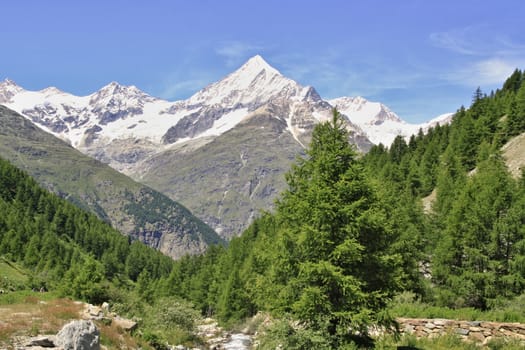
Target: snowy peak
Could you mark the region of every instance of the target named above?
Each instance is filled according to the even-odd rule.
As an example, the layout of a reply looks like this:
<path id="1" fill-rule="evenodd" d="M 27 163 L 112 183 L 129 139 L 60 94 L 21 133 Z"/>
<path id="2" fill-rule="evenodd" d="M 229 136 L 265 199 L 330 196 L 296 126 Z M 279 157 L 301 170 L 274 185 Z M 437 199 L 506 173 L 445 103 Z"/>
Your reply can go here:
<path id="1" fill-rule="evenodd" d="M 0 103 L 6 103 L 11 101 L 12 97 L 18 93 L 25 91 L 13 81 L 9 79 L 5 79 L 4 81 L 0 82 Z"/>
<path id="2" fill-rule="evenodd" d="M 116 82 L 112 82 L 107 85 L 103 87 L 98 91 L 91 95 L 90 94 L 90 99 L 91 103 L 95 103 L 98 101 L 110 99 L 129 100 L 136 100 L 151 101 L 156 99 L 134 86 L 129 86 L 121 85 Z"/>
<path id="3" fill-rule="evenodd" d="M 48 87 L 38 91 L 38 92 L 42 94 L 46 97 L 50 97 L 54 95 L 56 95 L 67 94 L 55 87 Z"/>
<path id="4" fill-rule="evenodd" d="M 134 86 L 127 86 L 121 85 L 115 82 L 112 82 L 93 94 L 89 96 L 89 104 L 92 113 L 98 116 L 98 123 L 103 125 L 114 122 L 120 119 L 125 119 L 131 116 L 143 114 L 145 104 L 156 101 L 156 99 L 140 90 Z"/>
<path id="5" fill-rule="evenodd" d="M 438 124 L 443 125 L 451 123 L 452 120 L 454 116 L 454 113 L 446 113 L 441 115 L 440 115 L 427 122 L 423 124 L 421 124 L 423 127 L 424 132 L 430 128 L 437 126 Z"/>
<path id="6" fill-rule="evenodd" d="M 400 118 L 386 106 L 377 102 L 371 102 L 362 97 L 343 97 L 330 100 L 329 103 L 338 109 L 340 113 L 345 114 L 350 120 L 358 125 L 366 132 L 366 136 L 375 144 L 381 143 L 389 147 L 397 135 L 407 138 L 416 133 L 421 129 L 425 131 L 434 126 L 447 123 L 452 119 L 453 114 L 445 114 L 437 117 L 426 123 L 420 124 L 411 124 L 407 123 Z"/>
<path id="7" fill-rule="evenodd" d="M 10 89 L 21 90 L 23 89 L 19 86 L 13 81 L 7 78 L 4 81 L 0 82 L 0 88 L 1 90 Z"/>
<path id="8" fill-rule="evenodd" d="M 271 74 L 276 74 L 281 75 L 281 73 L 273 67 L 268 64 L 260 55 L 256 55 L 252 57 L 237 71 L 246 72 L 252 72 L 252 74 L 257 74 L 262 71 L 264 70 L 270 73 Z"/>
<path id="9" fill-rule="evenodd" d="M 223 79 L 208 86 L 191 97 L 187 102 L 187 106 L 220 105 L 229 108 L 236 106 L 247 106 L 252 110 L 269 101 L 281 97 L 287 98 L 299 96 L 304 88 L 294 81 L 285 77 L 277 70 L 268 64 L 261 56 L 258 55 L 251 58 L 238 69 Z"/>
<path id="10" fill-rule="evenodd" d="M 362 126 L 363 127 L 367 125 L 379 125 L 388 120 L 393 122 L 404 123 L 397 115 L 384 105 L 378 102 L 372 102 L 360 96 L 355 97 L 342 97 L 330 100 L 329 101 L 330 104 L 338 109 L 341 113 L 345 114 L 354 122 Z"/>

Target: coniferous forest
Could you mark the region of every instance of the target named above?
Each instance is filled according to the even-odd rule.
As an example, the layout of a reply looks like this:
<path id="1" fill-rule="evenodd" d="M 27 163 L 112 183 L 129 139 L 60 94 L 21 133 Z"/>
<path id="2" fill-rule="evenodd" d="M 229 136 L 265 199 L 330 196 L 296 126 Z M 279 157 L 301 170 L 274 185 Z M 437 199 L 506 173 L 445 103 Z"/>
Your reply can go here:
<path id="1" fill-rule="evenodd" d="M 317 125 L 304 157 L 298 158 L 286 176 L 288 188 L 280 197 L 273 212 L 262 213 L 240 237 L 232 239 L 228 247 L 214 246 L 201 256 L 188 256 L 176 262 L 137 242 L 133 242 L 94 217 L 42 189 L 28 176 L 5 161 L 0 161 L 0 255 L 33 271 L 29 287 L 44 286 L 70 296 L 98 303 L 108 300 L 118 303 L 131 315 L 140 315 L 167 300 L 177 300 L 193 307 L 202 315 L 214 317 L 229 326 L 262 311 L 283 322 L 273 330 L 287 349 L 328 349 L 351 348 L 356 340 L 366 335 L 372 324 L 395 330 L 393 303 L 401 295 L 410 295 L 412 301 L 445 309 L 470 308 L 483 311 L 494 310 L 525 295 L 525 177 L 519 172 L 510 173 L 501 147 L 525 132 L 525 73 L 517 69 L 498 90 L 486 94 L 479 89 L 474 92 L 471 106 L 459 108 L 451 124 L 437 126 L 408 140 L 398 137 L 390 147 L 376 145 L 365 155 L 359 155 L 351 145 L 341 117 L 335 110 L 331 121 Z M 149 337 L 163 337 L 153 329 Z"/>

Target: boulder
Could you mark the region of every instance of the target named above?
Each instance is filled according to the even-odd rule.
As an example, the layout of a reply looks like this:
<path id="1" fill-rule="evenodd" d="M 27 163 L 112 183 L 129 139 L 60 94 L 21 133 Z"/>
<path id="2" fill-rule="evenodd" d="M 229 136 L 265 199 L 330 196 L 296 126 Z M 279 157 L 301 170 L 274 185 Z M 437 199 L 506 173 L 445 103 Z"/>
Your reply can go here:
<path id="1" fill-rule="evenodd" d="M 122 328 L 124 330 L 129 331 L 133 331 L 137 326 L 137 322 L 136 322 L 132 320 L 121 318 L 114 318 L 112 322 L 112 323 L 118 327 Z"/>
<path id="2" fill-rule="evenodd" d="M 55 343 L 57 345 L 65 350 L 100 350 L 100 341 L 99 330 L 92 321 L 86 320 L 76 320 L 65 325 L 57 335 Z"/>

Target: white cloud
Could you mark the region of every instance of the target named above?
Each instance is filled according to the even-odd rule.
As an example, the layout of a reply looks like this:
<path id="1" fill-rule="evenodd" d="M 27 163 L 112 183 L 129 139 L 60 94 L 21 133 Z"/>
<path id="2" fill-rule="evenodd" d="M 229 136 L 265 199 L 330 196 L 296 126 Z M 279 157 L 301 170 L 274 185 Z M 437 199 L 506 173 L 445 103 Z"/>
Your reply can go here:
<path id="1" fill-rule="evenodd" d="M 480 25 L 455 29 L 445 32 L 432 33 L 429 37 L 431 43 L 435 46 L 460 55 L 449 55 L 447 71 L 440 70 L 442 80 L 455 84 L 472 87 L 477 86 L 499 86 L 517 68 L 523 67 L 525 63 L 525 45 L 514 41 L 507 36 L 498 33 L 496 29 Z"/>
<path id="2" fill-rule="evenodd" d="M 516 60 L 508 60 L 500 58 L 490 58 L 488 59 L 474 62 L 463 67 L 450 74 L 443 76 L 446 80 L 468 86 L 501 85 L 503 81 L 510 76 L 515 69 L 525 64 L 525 59 L 520 61 Z"/>

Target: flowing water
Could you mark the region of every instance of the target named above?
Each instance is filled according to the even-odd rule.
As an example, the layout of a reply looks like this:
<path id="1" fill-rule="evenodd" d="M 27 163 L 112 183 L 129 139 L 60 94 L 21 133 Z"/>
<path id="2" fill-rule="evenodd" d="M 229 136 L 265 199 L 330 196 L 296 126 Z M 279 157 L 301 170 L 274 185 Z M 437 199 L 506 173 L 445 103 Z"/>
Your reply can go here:
<path id="1" fill-rule="evenodd" d="M 231 337 L 228 342 L 224 343 L 223 345 L 223 349 L 228 350 L 247 350 L 250 348 L 252 341 L 250 336 L 245 334 L 239 333 L 235 334 L 232 334 Z"/>

